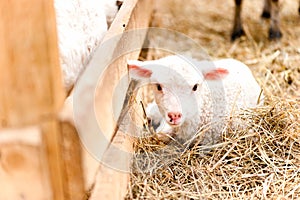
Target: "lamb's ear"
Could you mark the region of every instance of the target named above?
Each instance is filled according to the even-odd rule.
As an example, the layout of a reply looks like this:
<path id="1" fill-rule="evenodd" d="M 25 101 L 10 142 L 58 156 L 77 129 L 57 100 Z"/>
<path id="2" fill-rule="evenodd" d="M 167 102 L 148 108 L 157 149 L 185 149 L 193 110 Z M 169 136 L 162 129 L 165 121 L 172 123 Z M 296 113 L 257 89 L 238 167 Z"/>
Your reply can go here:
<path id="1" fill-rule="evenodd" d="M 144 67 L 142 67 L 142 63 L 144 62 L 138 61 L 128 61 L 127 63 L 130 78 L 132 79 L 139 80 L 146 79 L 150 78 L 152 74 L 152 70 L 148 69 Z"/>
<path id="2" fill-rule="evenodd" d="M 222 68 L 216 68 L 204 73 L 204 78 L 207 80 L 220 80 L 225 78 L 229 73 L 230 72 L 226 69 Z"/>

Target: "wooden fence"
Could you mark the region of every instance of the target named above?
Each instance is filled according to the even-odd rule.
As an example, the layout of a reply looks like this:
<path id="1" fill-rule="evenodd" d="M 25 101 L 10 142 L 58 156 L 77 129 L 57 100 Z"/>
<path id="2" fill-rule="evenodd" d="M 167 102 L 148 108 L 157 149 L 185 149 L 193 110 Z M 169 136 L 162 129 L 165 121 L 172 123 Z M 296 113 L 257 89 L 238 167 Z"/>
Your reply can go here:
<path id="1" fill-rule="evenodd" d="M 84 167 L 84 155 L 88 155 L 81 146 L 76 130 L 72 123 L 58 117 L 63 107 L 66 96 L 62 83 L 57 41 L 55 14 L 52 0 L 5 0 L 0 2 L 0 185 L 1 189 L 0 199 L 73 199 L 85 199 L 87 187 L 86 180 L 89 173 L 93 176 L 94 172 L 88 172 Z M 106 35 L 104 41 L 116 34 L 120 34 L 128 30 L 147 27 L 151 16 L 153 0 L 126 0 Z M 93 189 L 91 199 L 122 199 L 126 192 L 129 177 L 128 173 L 122 173 L 99 164 L 94 161 L 98 166 L 94 169 L 98 170 Z M 110 69 L 113 76 L 104 82 L 107 86 L 107 90 L 101 92 L 96 101 L 99 107 L 100 116 L 111 116 L 111 111 L 104 109 L 111 104 L 113 96 L 112 92 L 118 81 L 126 72 L 127 68 L 126 59 L 137 59 L 140 51 L 135 51 L 113 63 Z M 112 117 L 107 117 L 105 122 L 109 140 L 126 148 L 131 148 L 131 141 L 122 136 L 121 132 L 117 130 L 115 121 Z M 127 42 L 134 41 L 134 38 L 121 38 L 114 48 L 116 52 Z M 119 102 L 124 101 L 126 91 L 121 91 Z M 130 158 L 126 158 L 128 165 Z"/>

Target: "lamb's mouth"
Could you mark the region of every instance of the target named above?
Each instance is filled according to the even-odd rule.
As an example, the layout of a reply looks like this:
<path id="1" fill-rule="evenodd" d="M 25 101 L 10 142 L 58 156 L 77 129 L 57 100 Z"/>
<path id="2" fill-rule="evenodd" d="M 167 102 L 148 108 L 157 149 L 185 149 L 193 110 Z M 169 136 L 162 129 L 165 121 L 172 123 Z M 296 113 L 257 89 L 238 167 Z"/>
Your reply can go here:
<path id="1" fill-rule="evenodd" d="M 173 127 L 177 127 L 181 125 L 181 121 L 177 120 L 174 120 L 170 119 L 171 120 L 167 121 L 168 124 Z"/>

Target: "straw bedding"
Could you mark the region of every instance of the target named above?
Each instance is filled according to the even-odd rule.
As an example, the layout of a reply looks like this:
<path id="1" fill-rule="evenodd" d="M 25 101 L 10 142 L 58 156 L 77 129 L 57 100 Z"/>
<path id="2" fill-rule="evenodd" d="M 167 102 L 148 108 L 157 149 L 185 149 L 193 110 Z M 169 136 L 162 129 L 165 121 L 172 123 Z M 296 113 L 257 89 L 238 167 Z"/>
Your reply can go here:
<path id="1" fill-rule="evenodd" d="M 153 26 L 166 27 L 184 33 L 198 42 L 207 52 L 211 59 L 229 57 L 238 59 L 248 65 L 263 88 L 266 97 L 264 106 L 256 109 L 244 110 L 237 118 L 243 121 L 243 128 L 233 130 L 228 128 L 223 130 L 223 140 L 208 151 L 205 147 L 196 144 L 204 130 L 197 132 L 193 141 L 186 141 L 187 145 L 174 141 L 167 143 L 158 140 L 151 130 L 145 129 L 142 137 L 135 144 L 135 152 L 132 163 L 133 169 L 126 199 L 300 199 L 300 78 L 300 19 L 297 12 L 298 2 L 293 0 L 285 1 L 281 6 L 282 31 L 285 36 L 279 41 L 268 41 L 267 36 L 268 22 L 260 19 L 263 0 L 245 1 L 243 13 L 246 36 L 245 36 L 231 44 L 230 37 L 234 8 L 233 1 L 192 0 L 188 2 L 177 0 L 164 0 L 156 11 L 153 18 Z M 148 59 L 155 59 L 165 55 L 161 52 L 151 49 L 148 53 Z M 178 46 L 178 41 L 173 42 Z"/>

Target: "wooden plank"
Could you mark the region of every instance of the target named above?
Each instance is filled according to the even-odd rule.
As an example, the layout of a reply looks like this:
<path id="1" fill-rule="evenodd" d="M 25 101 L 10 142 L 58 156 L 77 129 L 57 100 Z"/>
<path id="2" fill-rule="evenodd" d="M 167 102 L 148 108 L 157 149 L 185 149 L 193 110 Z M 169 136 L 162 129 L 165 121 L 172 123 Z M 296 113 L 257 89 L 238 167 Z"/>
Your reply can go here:
<path id="1" fill-rule="evenodd" d="M 53 1 L 45 0 L 5 0 L 0 2 L 0 92 L 0 127 L 22 126 L 36 123 L 40 119 L 52 116 L 53 111 L 58 111 L 63 103 L 64 97 L 63 87 L 61 81 L 61 70 L 59 65 L 56 28 Z"/>
<path id="2" fill-rule="evenodd" d="M 43 123 L 42 129 L 38 126 L 34 126 L 17 129 L 4 129 L 0 130 L 0 187 L 2 188 L 0 194 L 0 199 L 34 199 L 38 200 L 47 199 L 63 199 L 82 200 L 85 193 L 84 187 L 80 145 L 77 133 L 73 125 L 67 122 L 63 122 L 57 123 L 55 119 L 51 122 Z M 52 180 L 48 179 L 51 174 Z M 44 146 L 41 139 L 44 139 Z M 32 186 L 34 184 L 34 190 Z"/>
<path id="3" fill-rule="evenodd" d="M 112 25 L 100 46 L 93 55 L 87 67 L 75 86 L 73 95 L 74 97 L 74 114 L 76 123 L 76 127 L 79 132 L 82 141 L 84 145 L 92 155 L 98 159 L 101 159 L 116 132 L 115 129 L 123 104 L 128 86 L 127 65 L 127 60 L 132 59 L 137 59 L 147 33 L 146 29 L 142 31 L 132 31 L 133 34 L 121 34 L 128 30 L 135 30 L 148 27 L 149 22 L 152 10 L 152 0 L 126 0 L 123 4 Z M 114 61 L 106 68 L 105 64 L 110 61 Z M 104 74 L 98 74 L 104 67 L 105 69 Z M 98 88 L 94 89 L 97 83 Z"/>
<path id="4" fill-rule="evenodd" d="M 107 67 L 99 82 L 95 99 L 95 111 L 97 116 L 97 120 L 102 131 L 108 140 L 111 140 L 115 133 L 115 129 L 125 98 L 129 83 L 127 72 L 127 60 L 131 60 L 138 59 L 141 49 L 135 49 L 135 51 L 131 51 L 115 60 L 112 64 Z M 112 37 L 116 35 L 121 34 L 125 31 L 134 30 L 148 27 L 152 11 L 152 0 L 126 0 L 124 3 L 116 18 L 106 36 L 103 42 L 104 43 Z M 127 48 L 130 49 L 133 43 L 137 43 L 145 38 L 146 35 L 138 33 L 138 34 L 121 37 L 119 41 L 114 48 L 112 55 L 107 55 L 107 57 L 118 55 Z M 142 47 L 142 43 L 140 43 L 140 48 Z M 107 147 L 103 147 L 104 151 Z"/>
<path id="5" fill-rule="evenodd" d="M 76 130 L 72 123 L 65 121 L 60 122 L 60 127 L 63 138 L 62 145 L 63 145 L 62 149 L 62 153 L 64 168 L 66 175 L 64 176 L 67 180 L 66 181 L 66 187 L 65 191 L 67 199 L 74 200 L 82 200 L 85 194 L 85 190 L 83 172 L 82 153 L 80 145 L 80 141 Z"/>
<path id="6" fill-rule="evenodd" d="M 75 150 L 81 152 L 76 154 L 80 154 L 81 157 L 75 158 L 76 161 L 82 163 L 82 169 L 78 169 L 83 171 L 81 172 L 74 172 L 78 174 L 83 174 L 83 180 L 84 190 L 87 191 L 91 188 L 95 179 L 96 172 L 98 168 L 99 162 L 95 158 L 82 143 L 76 144 L 76 143 L 72 145 L 80 149 L 79 150 Z M 72 92 L 69 97 L 65 100 L 63 108 L 59 114 L 60 121 L 64 123 L 69 123 L 69 125 L 74 125 L 74 117 L 73 96 L 73 92 Z M 68 139 L 64 138 L 64 143 L 67 142 L 68 144 Z M 77 136 L 72 136 L 78 138 L 77 129 L 76 132 Z M 75 156 L 79 156 L 80 155 L 75 155 Z"/>
<path id="7" fill-rule="evenodd" d="M 52 199 L 59 199 L 80 200 L 84 198 L 85 192 L 82 164 L 82 160 L 81 149 L 79 140 L 77 132 L 73 124 L 65 120 L 59 120 L 55 118 L 45 121 L 41 125 L 43 136 L 44 156 L 43 160 L 48 163 L 48 168 L 49 174 L 51 181 L 51 185 L 53 194 Z"/>
<path id="8" fill-rule="evenodd" d="M 39 147 L 42 153 L 38 158 L 44 163 L 41 170 L 47 173 L 49 188 L 37 188 L 29 183 L 28 190 L 31 189 L 31 193 L 35 193 L 37 189 L 42 189 L 38 192 L 45 195 L 38 198 L 31 199 L 81 199 L 76 196 L 82 194 L 83 188 L 82 184 L 74 185 L 76 183 L 80 182 L 80 175 L 72 179 L 73 174 L 81 169 L 72 168 L 70 157 L 74 152 L 78 154 L 75 149 L 67 147 L 65 142 L 69 142 L 74 143 L 70 135 L 63 141 L 62 134 L 66 127 L 57 120 L 57 114 L 62 105 L 65 96 L 61 78 L 61 70 L 59 65 L 56 26 L 53 0 L 10 0 L 0 1 L 0 97 L 0 128 L 7 127 L 19 127 L 34 124 L 39 124 L 42 134 L 42 143 Z M 29 174 L 33 182 L 37 179 Z M 19 180 L 12 179 L 17 185 Z M 20 132 L 20 134 L 28 134 L 25 132 Z M 69 150 L 64 153 L 64 148 Z M 27 168 L 21 169 L 27 172 Z M 78 195 L 74 194 L 75 189 L 76 191 Z M 26 198 L 21 195 L 19 198 Z M 63 158 L 68 155 L 68 159 Z M 11 199 L 9 195 L 6 199 Z M 28 149 L 24 146 L 24 150 Z"/>
<path id="9" fill-rule="evenodd" d="M 62 154 L 63 156 L 62 143 L 62 136 L 60 131 L 60 127 L 58 122 L 55 118 L 44 122 L 41 124 L 41 128 L 43 137 L 43 146 L 45 147 L 44 151 L 44 156 L 43 160 L 48 163 L 48 169 L 51 182 L 51 186 L 53 193 L 52 199 L 70 199 L 67 192 L 67 183 L 66 172 L 64 168 Z"/>
<path id="10" fill-rule="evenodd" d="M 107 139 L 112 141 L 111 145 L 106 147 L 105 153 L 103 155 L 104 164 L 101 164 L 97 173 L 95 185 L 90 198 L 91 200 L 102 199 L 123 199 L 126 193 L 129 177 L 128 171 L 119 171 L 123 169 L 115 169 L 107 162 L 117 162 L 118 167 L 122 165 L 128 170 L 130 165 L 131 153 L 120 154 L 120 150 L 126 152 L 131 152 L 132 148 L 132 140 L 126 133 L 116 128 L 119 117 L 122 112 L 121 109 L 127 106 L 123 106 L 126 92 L 129 84 L 128 79 L 122 81 L 123 87 L 120 87 L 118 85 L 121 78 L 127 77 L 127 60 L 134 59 L 138 59 L 141 49 L 137 49 L 137 50 L 122 56 L 119 58 L 107 68 L 103 77 L 99 82 L 98 89 L 99 93 L 95 96 L 95 108 L 99 125 L 106 135 Z M 152 9 L 152 0 L 129 0 L 124 2 L 121 9 L 112 25 L 110 30 L 104 40 L 108 40 L 113 36 L 121 33 L 125 31 L 141 28 L 147 28 L 151 17 Z M 145 38 L 145 35 L 135 35 L 143 38 L 127 37 L 121 37 L 120 41 L 115 48 L 114 54 L 119 56 L 118 52 L 130 47 L 130 44 L 139 40 Z M 130 125 L 126 131 L 127 132 L 135 131 Z M 118 109 L 113 111 L 111 107 Z M 127 99 L 124 103 L 129 103 Z M 119 87 L 118 90 L 116 90 L 117 85 Z"/>
<path id="11" fill-rule="evenodd" d="M 121 123 L 128 120 L 129 116 L 128 113 L 130 109 L 132 102 L 132 96 L 136 87 L 136 82 L 131 82 L 128 89 L 122 110 L 122 111 L 117 124 L 120 126 L 116 128 L 116 133 L 113 139 L 111 144 L 105 153 L 102 159 L 102 163 L 105 163 L 100 165 L 96 175 L 95 184 L 91 196 L 90 200 L 103 199 L 123 199 L 126 193 L 129 178 L 130 164 L 132 148 L 132 141 L 131 136 L 121 131 L 120 130 Z M 130 131 L 135 131 L 134 128 L 129 126 Z M 116 192 L 112 192 L 113 189 Z"/>
<path id="12" fill-rule="evenodd" d="M 48 172 L 44 170 L 47 166 L 46 162 L 42 159 L 43 157 L 44 150 L 41 144 L 41 130 L 36 126 L 34 127 L 28 127 L 20 129 L 6 129 L 0 131 L 0 184 L 1 190 L 0 195 L 0 199 L 6 200 L 4 199 L 14 200 L 21 199 L 44 200 L 51 199 L 52 193 L 50 186 L 50 182 L 48 176 Z"/>

